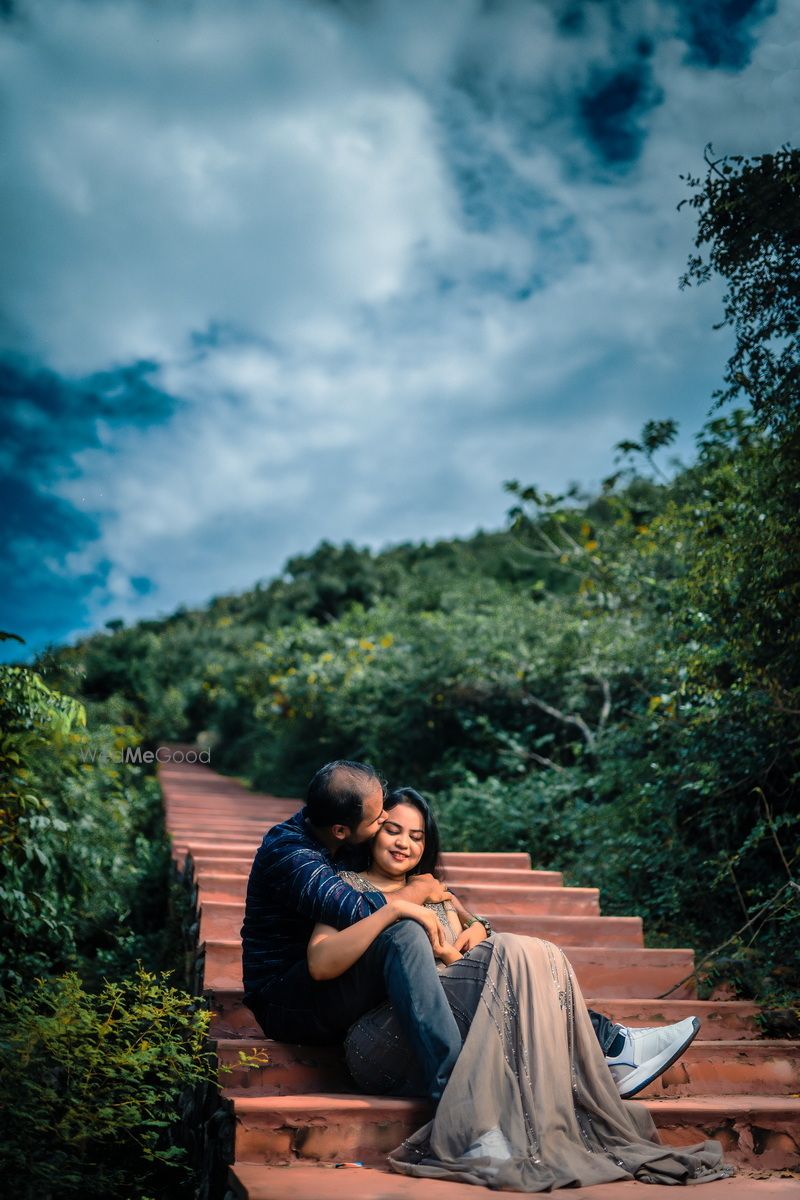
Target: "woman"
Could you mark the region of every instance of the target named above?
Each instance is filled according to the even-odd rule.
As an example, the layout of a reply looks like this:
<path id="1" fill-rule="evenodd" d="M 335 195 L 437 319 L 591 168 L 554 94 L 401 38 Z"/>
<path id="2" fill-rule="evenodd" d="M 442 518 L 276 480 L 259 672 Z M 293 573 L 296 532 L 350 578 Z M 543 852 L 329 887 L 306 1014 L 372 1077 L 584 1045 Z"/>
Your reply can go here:
<path id="1" fill-rule="evenodd" d="M 384 804 L 388 817 L 373 842 L 370 867 L 360 875 L 342 872 L 349 883 L 363 891 L 381 890 L 389 896 L 387 907 L 344 931 L 317 925 L 308 946 L 309 969 L 320 979 L 345 972 L 392 918 L 439 922 L 446 944 L 439 956 L 443 982 L 465 1041 L 433 1120 L 393 1151 L 388 1160 L 397 1172 L 526 1192 L 634 1178 L 649 1183 L 707 1182 L 730 1174 L 717 1141 L 675 1149 L 661 1144 L 645 1106 L 621 1100 L 598 1043 L 571 967 L 561 949 L 541 939 L 495 932 L 462 955 L 453 945 L 474 920 L 453 896 L 443 903 L 420 906 L 390 899 L 412 873 L 437 870 L 438 832 L 426 801 L 411 788 L 392 792 Z M 348 1067 L 362 1090 L 417 1095 L 420 1087 L 409 1070 L 410 1056 L 389 1005 L 383 1005 L 351 1026 L 345 1045 Z"/>

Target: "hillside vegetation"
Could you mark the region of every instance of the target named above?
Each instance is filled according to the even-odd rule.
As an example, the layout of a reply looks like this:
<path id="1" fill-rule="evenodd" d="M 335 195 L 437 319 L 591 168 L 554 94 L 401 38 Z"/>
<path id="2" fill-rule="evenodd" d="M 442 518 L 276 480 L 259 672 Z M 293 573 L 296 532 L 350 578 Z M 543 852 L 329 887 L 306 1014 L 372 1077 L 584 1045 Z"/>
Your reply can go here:
<path id="1" fill-rule="evenodd" d="M 609 475 L 597 495 L 547 495 L 528 481 L 510 483 L 508 528 L 467 538 L 371 551 L 328 544 L 288 562 L 281 578 L 193 610 L 123 628 L 120 623 L 40 663 L 50 682 L 85 699 L 92 720 L 134 728 L 146 744 L 199 738 L 212 747 L 212 765 L 276 793 L 299 795 L 314 768 L 331 757 L 369 758 L 396 784 L 414 785 L 432 797 L 450 849 L 529 850 L 536 866 L 564 868 L 571 883 L 600 885 L 605 912 L 642 912 L 651 939 L 718 950 L 704 970 L 707 984 L 721 978 L 789 1014 L 800 980 L 798 857 L 798 717 L 800 713 L 800 584 L 796 528 L 800 485 L 798 151 L 708 162 L 707 178 L 687 180 L 698 221 L 697 248 L 682 284 L 690 288 L 717 272 L 727 283 L 722 323 L 732 326 L 737 345 L 691 464 L 670 462 L 671 420 L 650 420 L 639 436 L 609 451 Z"/>

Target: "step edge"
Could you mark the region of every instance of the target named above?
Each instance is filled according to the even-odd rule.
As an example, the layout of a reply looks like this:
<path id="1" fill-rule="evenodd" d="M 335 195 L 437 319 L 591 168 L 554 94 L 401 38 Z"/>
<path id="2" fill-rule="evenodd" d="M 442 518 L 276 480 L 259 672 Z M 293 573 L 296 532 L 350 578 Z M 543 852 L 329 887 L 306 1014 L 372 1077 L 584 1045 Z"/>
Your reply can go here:
<path id="1" fill-rule="evenodd" d="M 713 1051 L 739 1051 L 750 1052 L 754 1047 L 761 1051 L 769 1051 L 787 1049 L 794 1053 L 800 1053 L 800 1040 L 762 1039 L 704 1039 L 696 1038 L 685 1052 L 683 1057 L 688 1054 L 695 1054 L 699 1051 L 706 1053 Z M 327 1051 L 334 1052 L 342 1049 L 341 1042 L 322 1045 L 282 1042 L 263 1037 L 216 1037 L 210 1036 L 209 1040 L 215 1047 L 232 1048 L 252 1045 L 258 1048 L 274 1046 L 288 1046 L 313 1052 Z"/>
<path id="2" fill-rule="evenodd" d="M 693 948 L 653 947 L 648 947 L 617 945 L 606 946 L 590 945 L 573 945 L 566 948 L 568 955 L 577 951 L 597 952 L 602 950 L 606 950 L 628 954 L 666 954 L 678 956 L 685 958 L 694 956 Z M 227 948 L 235 946 L 241 948 L 242 944 L 241 939 L 223 938 L 211 938 L 198 943 L 198 948 L 209 946 L 223 946 Z M 493 915 L 502 918 L 510 916 L 523 916 L 527 914 L 501 914 Z M 554 916 L 559 914 L 538 914 L 542 916 Z"/>
<path id="3" fill-rule="evenodd" d="M 426 1098 L 379 1096 L 372 1096 L 361 1093 L 329 1093 L 320 1092 L 259 1096 L 237 1094 L 230 1097 L 239 1112 L 252 1113 L 325 1108 L 348 1112 L 354 1105 L 360 1111 L 372 1112 L 385 1107 L 397 1113 L 410 1112 L 420 1107 L 431 1108 Z M 800 1097 L 761 1095 L 749 1093 L 729 1095 L 711 1093 L 697 1097 L 637 1098 L 637 1102 L 663 1115 L 673 1110 L 678 1116 L 694 1112 L 706 1114 L 714 1108 L 708 1101 L 719 1101 L 719 1110 L 732 1116 L 756 1112 L 800 1117 Z"/>

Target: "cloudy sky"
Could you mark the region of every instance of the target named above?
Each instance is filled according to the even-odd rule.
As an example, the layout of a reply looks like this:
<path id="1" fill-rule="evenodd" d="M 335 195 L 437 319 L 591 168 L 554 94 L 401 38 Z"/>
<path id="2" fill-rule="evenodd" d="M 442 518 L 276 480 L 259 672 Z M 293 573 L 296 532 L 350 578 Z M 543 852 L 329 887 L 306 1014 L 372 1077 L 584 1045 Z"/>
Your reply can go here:
<path id="1" fill-rule="evenodd" d="M 800 7 L 788 0 L 256 0 L 1 0 L 0 12 L 3 262 L 0 285 L 3 560 L 1 628 L 16 631 L 35 649 L 122 617 L 128 622 L 251 585 L 323 538 L 369 544 L 460 534 L 503 523 L 509 477 L 556 488 L 574 479 L 590 485 L 610 469 L 613 444 L 656 416 L 681 421 L 681 454 L 688 456 L 730 347 L 725 333 L 710 330 L 719 312 L 719 289 L 679 292 L 677 282 L 692 244 L 693 220 L 680 174 L 701 172 L 706 142 L 718 153 L 763 153 L 796 136 L 800 71 Z"/>

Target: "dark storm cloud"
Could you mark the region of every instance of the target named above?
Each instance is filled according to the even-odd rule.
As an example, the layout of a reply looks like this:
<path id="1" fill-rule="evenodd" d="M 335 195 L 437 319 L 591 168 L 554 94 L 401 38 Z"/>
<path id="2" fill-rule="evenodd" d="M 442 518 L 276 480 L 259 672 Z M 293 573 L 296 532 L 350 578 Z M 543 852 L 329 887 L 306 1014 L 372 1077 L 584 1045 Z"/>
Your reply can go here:
<path id="1" fill-rule="evenodd" d="M 112 565 L 108 560 L 98 560 L 89 571 L 77 575 L 63 572 L 64 556 L 80 551 L 98 537 L 101 519 L 84 511 L 81 504 L 63 500 L 50 489 L 57 478 L 78 473 L 72 464 L 73 452 L 100 445 L 114 426 L 133 422 L 150 425 L 169 416 L 179 403 L 154 387 L 150 380 L 156 367 L 150 363 L 138 363 L 118 370 L 101 372 L 81 382 L 72 382 L 12 355 L 0 363 L 0 510 L 4 517 L 3 557 L 0 561 L 0 628 L 14 633 L 25 629 L 26 639 L 35 646 L 58 640 L 66 629 L 84 621 L 86 592 L 103 587 Z M 142 578 L 130 581 L 137 594 L 146 595 L 153 584 Z M 17 657 L 19 650 L 12 643 L 3 647 L 6 657 Z"/>
<path id="2" fill-rule="evenodd" d="M 686 60 L 701 66 L 711 68 L 724 67 L 740 69 L 747 65 L 751 52 L 756 45 L 760 24 L 775 12 L 777 5 L 775 0 L 693 0 L 663 0 L 659 5 L 633 4 L 628 0 L 598 0 L 576 3 L 567 0 L 559 9 L 558 25 L 563 34 L 580 37 L 587 31 L 587 20 L 594 6 L 601 4 L 610 15 L 614 27 L 620 34 L 638 27 L 653 27 L 655 14 L 660 11 L 665 19 L 662 29 L 668 27 L 670 15 L 674 15 L 674 27 L 685 46 Z M 649 34 L 644 32 L 637 35 L 639 51 L 646 55 L 652 51 L 653 43 Z"/>
<path id="3" fill-rule="evenodd" d="M 628 164 L 637 158 L 647 134 L 645 118 L 650 109 L 663 98 L 663 92 L 654 86 L 649 68 L 642 64 L 632 64 L 627 67 L 598 75 L 580 99 L 580 113 L 588 139 L 600 157 L 608 164 Z"/>
<path id="4" fill-rule="evenodd" d="M 756 43 L 761 22 L 775 12 L 777 6 L 774 0 L 706 0 L 702 5 L 686 0 L 680 6 L 683 33 L 687 41 L 690 60 L 704 66 L 740 69 L 746 66 Z"/>
<path id="5" fill-rule="evenodd" d="M 152 381 L 158 370 L 157 363 L 140 362 L 116 369 L 98 372 L 82 380 L 70 381 L 47 369 L 9 354 L 0 363 L 0 438 L 6 452 L 11 451 L 17 467 L 27 472 L 46 469 L 56 463 L 63 463 L 73 449 L 98 444 L 102 424 L 147 424 L 168 418 L 180 402 L 155 386 Z"/>

